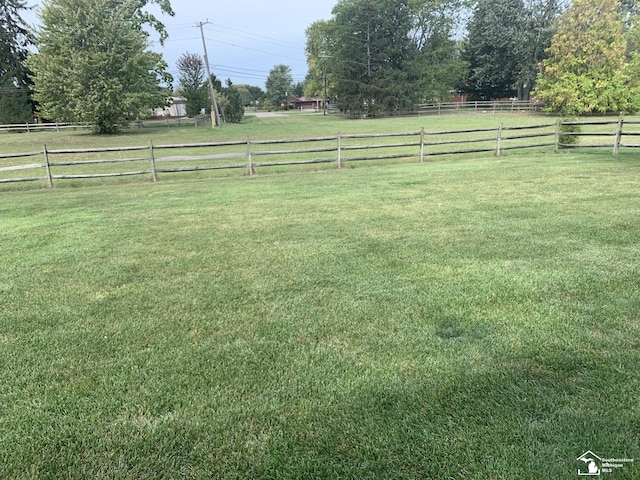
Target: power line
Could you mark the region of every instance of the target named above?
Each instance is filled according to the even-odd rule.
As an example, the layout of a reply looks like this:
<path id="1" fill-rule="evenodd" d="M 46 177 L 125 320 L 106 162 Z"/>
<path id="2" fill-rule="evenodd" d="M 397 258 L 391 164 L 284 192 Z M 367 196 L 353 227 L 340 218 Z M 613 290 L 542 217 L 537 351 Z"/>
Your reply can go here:
<path id="1" fill-rule="evenodd" d="M 246 50 L 265 54 L 279 57 L 297 61 L 301 59 L 285 55 L 275 53 L 262 50 L 244 46 L 213 39 L 207 37 L 207 40 L 218 43 Z"/>
<path id="2" fill-rule="evenodd" d="M 182 38 L 176 39 L 170 38 L 166 40 L 165 39 L 165 44 L 169 42 L 173 42 L 190 41 L 198 40 L 201 38 L 199 37 L 190 37 L 188 38 Z M 159 41 L 158 41 L 152 40 L 154 41 L 149 41 L 149 44 L 154 46 L 159 45 L 161 45 Z"/>
<path id="3" fill-rule="evenodd" d="M 207 28 L 208 31 L 216 31 L 223 34 L 239 36 L 245 38 L 253 40 L 258 39 L 263 42 L 271 43 L 280 46 L 293 49 L 300 49 L 304 47 L 302 45 L 258 34 L 252 32 L 248 32 L 230 27 L 222 26 L 224 25 L 210 24 L 215 26 L 217 28 Z M 226 33 L 225 29 L 230 31 Z M 238 35 L 239 33 L 243 35 Z"/>
<path id="4" fill-rule="evenodd" d="M 265 81 L 269 77 L 270 73 L 259 74 L 245 73 L 247 72 L 237 70 L 233 68 L 223 68 L 219 66 L 213 65 L 214 73 L 228 74 L 232 74 L 237 78 L 241 78 L 249 80 L 258 80 Z M 293 81 L 303 81 L 305 77 L 301 75 L 292 75 Z"/>

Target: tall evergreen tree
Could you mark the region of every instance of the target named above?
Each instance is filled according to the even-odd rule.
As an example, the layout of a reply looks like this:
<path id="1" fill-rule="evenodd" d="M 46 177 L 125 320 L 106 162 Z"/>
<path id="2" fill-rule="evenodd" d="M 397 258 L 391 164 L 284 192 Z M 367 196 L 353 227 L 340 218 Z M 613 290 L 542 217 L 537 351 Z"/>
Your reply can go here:
<path id="1" fill-rule="evenodd" d="M 307 92 L 319 95 L 322 91 L 325 75 L 328 81 L 329 95 L 342 111 L 363 112 L 393 111 L 410 107 L 426 99 L 446 98 L 464 76 L 466 69 L 453 35 L 456 24 L 456 14 L 462 7 L 464 0 L 342 0 L 334 7 L 332 19 L 326 21 L 316 22 L 307 31 L 307 61 L 310 70 Z"/>
<path id="2" fill-rule="evenodd" d="M 389 111 L 409 106 L 418 103 L 423 93 L 421 64 L 416 46 L 410 36 L 412 25 L 411 10 L 407 0 L 343 0 L 333 9 L 334 19 L 330 33 L 332 45 L 330 64 L 336 80 L 332 90 L 341 111 L 364 112 Z"/>
<path id="3" fill-rule="evenodd" d="M 33 118 L 30 97 L 31 84 L 26 61 L 28 54 L 28 47 L 32 42 L 32 38 L 24 21 L 21 17 L 21 11 L 26 9 L 26 2 L 22 0 L 0 0 L 0 124 L 30 122 Z"/>
<path id="4" fill-rule="evenodd" d="M 91 123 L 97 133 L 113 133 L 128 125 L 129 121 L 145 114 L 148 109 L 165 104 L 170 91 L 171 77 L 160 54 L 148 50 L 148 34 L 144 29 L 144 25 L 150 25 L 159 32 L 161 40 L 166 38 L 166 31 L 157 19 L 144 10 L 147 3 L 157 3 L 165 13 L 173 14 L 167 0 L 148 1 L 144 0 L 50 0 L 44 5 L 41 15 L 42 24 L 37 33 L 38 54 L 31 57 L 30 65 L 35 75 L 34 82 L 35 97 L 44 117 L 60 121 Z"/>
<path id="5" fill-rule="evenodd" d="M 536 94 L 550 110 L 570 115 L 578 115 L 588 113 L 618 112 L 623 113 L 634 112 L 640 109 L 640 90 L 635 79 L 630 77 L 627 51 L 628 39 L 624 32 L 619 0 L 574 0 L 571 6 L 562 14 L 557 23 L 557 31 L 552 40 L 548 58 L 543 63 L 543 70 L 538 79 Z"/>
<path id="6" fill-rule="evenodd" d="M 292 92 L 293 84 L 293 80 L 290 67 L 286 65 L 281 64 L 276 66 L 271 70 L 266 82 L 266 97 L 270 104 L 275 107 L 282 106 L 287 107 L 288 103 L 288 95 Z"/>
<path id="7" fill-rule="evenodd" d="M 244 107 L 242 98 L 239 91 L 233 84 L 231 80 L 227 78 L 226 84 L 226 88 L 222 89 L 221 93 L 225 100 L 225 107 L 222 114 L 225 122 L 232 123 L 240 123 L 244 117 Z"/>
<path id="8" fill-rule="evenodd" d="M 478 0 L 468 30 L 465 53 L 470 66 L 469 85 L 471 90 L 481 97 L 487 99 L 513 96 L 516 92 L 516 86 L 520 62 L 525 46 L 523 35 L 525 26 L 522 15 L 524 8 L 523 0 Z"/>
<path id="9" fill-rule="evenodd" d="M 305 82 L 305 90 L 304 94 L 309 97 L 322 97 L 324 94 L 324 85 L 325 75 L 331 74 L 327 70 L 327 61 L 332 50 L 329 43 L 329 22 L 325 20 L 320 20 L 311 24 L 306 31 L 306 52 L 308 68 L 308 73 Z"/>
<path id="10" fill-rule="evenodd" d="M 560 10 L 559 0 L 478 0 L 468 27 L 468 33 L 465 43 L 465 57 L 469 63 L 468 89 L 483 98 L 515 97 L 528 100 L 530 91 L 534 88 L 540 62 L 545 58 L 545 51 L 549 46 L 552 33 L 552 25 Z"/>
<path id="11" fill-rule="evenodd" d="M 206 75 L 204 61 L 199 54 L 191 54 L 187 52 L 181 55 L 177 61 L 177 67 L 179 72 L 178 85 L 176 93 L 186 99 L 185 106 L 187 116 L 192 117 L 196 116 L 207 106 L 208 92 L 208 86 L 205 82 Z"/>
<path id="12" fill-rule="evenodd" d="M 418 50 L 421 64 L 421 82 L 424 94 L 421 100 L 432 101 L 446 101 L 450 98 L 451 92 L 462 84 L 468 72 L 469 65 L 462 57 L 461 42 L 455 39 L 454 32 L 461 27 L 461 13 L 467 8 L 468 0 L 415 0 L 410 3 L 413 25 L 411 33 L 415 46 Z"/>

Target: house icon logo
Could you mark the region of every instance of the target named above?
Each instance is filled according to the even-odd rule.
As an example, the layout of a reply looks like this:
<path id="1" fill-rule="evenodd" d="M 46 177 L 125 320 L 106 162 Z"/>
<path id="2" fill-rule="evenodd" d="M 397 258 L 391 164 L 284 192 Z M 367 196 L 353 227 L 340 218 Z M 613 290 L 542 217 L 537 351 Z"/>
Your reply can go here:
<path id="1" fill-rule="evenodd" d="M 597 455 L 590 451 L 587 451 L 579 457 L 577 459 L 578 462 L 582 462 L 585 464 L 578 468 L 578 476 L 600 476 L 601 472 L 602 459 Z"/>

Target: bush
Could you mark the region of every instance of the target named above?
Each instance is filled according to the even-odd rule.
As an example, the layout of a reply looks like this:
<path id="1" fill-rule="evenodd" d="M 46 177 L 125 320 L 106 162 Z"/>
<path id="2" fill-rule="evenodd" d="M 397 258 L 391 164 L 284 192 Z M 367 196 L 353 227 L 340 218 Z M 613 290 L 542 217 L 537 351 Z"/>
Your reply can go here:
<path id="1" fill-rule="evenodd" d="M 227 80 L 227 88 L 224 88 L 222 93 L 227 101 L 226 106 L 223 111 L 223 117 L 225 122 L 232 123 L 240 123 L 244 116 L 244 107 L 241 96 L 237 89 L 232 84 L 230 80 Z"/>
<path id="2" fill-rule="evenodd" d="M 572 122 L 576 119 L 565 118 L 560 125 L 560 129 L 559 143 L 562 145 L 575 145 L 579 144 L 580 140 L 580 136 L 577 134 L 581 132 L 581 125 L 572 124 L 568 124 L 564 122 Z"/>

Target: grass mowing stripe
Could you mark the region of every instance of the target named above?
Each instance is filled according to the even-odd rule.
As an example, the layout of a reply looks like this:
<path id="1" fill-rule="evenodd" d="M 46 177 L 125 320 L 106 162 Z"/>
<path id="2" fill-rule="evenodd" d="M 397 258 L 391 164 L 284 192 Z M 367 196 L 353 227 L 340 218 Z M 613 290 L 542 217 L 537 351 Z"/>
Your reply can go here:
<path id="1" fill-rule="evenodd" d="M 552 156 L 514 157 L 330 171 L 315 175 L 290 175 L 198 181 L 7 193 L 1 206 L 3 258 L 0 286 L 0 475 L 4 478 L 418 478 L 574 478 L 577 457 L 589 449 L 613 457 L 639 458 L 638 353 L 640 202 L 637 160 L 625 154 L 615 159 L 571 152 Z M 634 478 L 640 472 L 634 463 L 615 473 L 617 478 Z"/>

